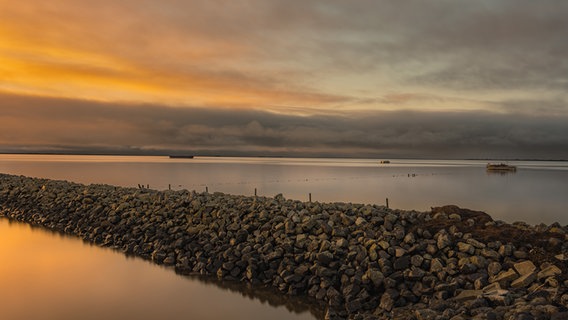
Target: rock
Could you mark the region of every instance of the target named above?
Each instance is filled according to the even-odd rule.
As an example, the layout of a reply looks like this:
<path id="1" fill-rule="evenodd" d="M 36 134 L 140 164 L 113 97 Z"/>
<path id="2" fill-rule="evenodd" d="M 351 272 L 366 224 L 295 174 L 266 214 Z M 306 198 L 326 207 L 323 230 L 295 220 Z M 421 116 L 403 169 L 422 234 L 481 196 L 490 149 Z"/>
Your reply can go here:
<path id="1" fill-rule="evenodd" d="M 513 299 L 511 295 L 506 290 L 502 290 L 506 292 L 507 293 L 501 294 L 494 294 L 484 295 L 484 298 L 488 300 L 492 306 L 508 306 L 512 304 L 513 303 Z"/>
<path id="2" fill-rule="evenodd" d="M 499 254 L 504 257 L 508 257 L 512 255 L 513 251 L 513 247 L 510 245 L 501 245 L 498 251 Z"/>
<path id="3" fill-rule="evenodd" d="M 378 287 L 382 285 L 384 281 L 384 275 L 379 271 L 375 269 L 369 269 L 368 271 L 367 269 L 366 275 L 370 281 L 374 284 L 375 287 Z"/>
<path id="4" fill-rule="evenodd" d="M 362 303 L 360 299 L 353 299 L 355 300 L 348 301 L 345 305 L 345 307 L 348 313 L 350 314 L 354 314 L 362 309 Z"/>
<path id="5" fill-rule="evenodd" d="M 439 272 L 443 270 L 443 265 L 440 259 L 436 258 L 434 260 L 433 258 L 430 264 L 430 272 Z"/>
<path id="6" fill-rule="evenodd" d="M 514 269 L 522 276 L 527 274 L 532 273 L 536 270 L 536 266 L 529 260 L 521 262 L 513 264 Z"/>
<path id="7" fill-rule="evenodd" d="M 550 320 L 563 320 L 568 319 L 568 312 L 564 311 L 566 312 L 559 312 L 551 315 Z"/>
<path id="8" fill-rule="evenodd" d="M 384 310 L 388 311 L 392 310 L 394 306 L 395 300 L 398 296 L 397 292 L 390 289 L 385 292 L 381 297 L 379 307 Z"/>
<path id="9" fill-rule="evenodd" d="M 447 233 L 440 233 L 437 239 L 437 248 L 441 250 L 447 247 L 451 244 L 451 242 Z"/>
<path id="10" fill-rule="evenodd" d="M 497 276 L 492 277 L 494 278 L 490 278 L 490 283 L 497 282 L 507 282 L 512 281 L 518 278 L 519 276 L 516 271 L 512 269 L 508 269 L 510 270 L 500 272 Z"/>
<path id="11" fill-rule="evenodd" d="M 540 280 L 546 278 L 553 277 L 562 274 L 562 270 L 558 268 L 558 267 L 554 265 L 551 265 L 537 273 L 537 279 Z"/>
<path id="12" fill-rule="evenodd" d="M 455 213 L 451 214 L 447 217 L 451 220 L 457 221 L 461 221 L 461 216 L 458 214 Z"/>
<path id="13" fill-rule="evenodd" d="M 414 233 L 410 232 L 404 237 L 403 241 L 406 243 L 411 245 L 415 243 L 416 241 L 416 236 L 415 238 Z"/>
<path id="14" fill-rule="evenodd" d="M 395 249 L 395 257 L 398 258 L 399 258 L 405 255 L 408 252 L 405 249 L 398 247 L 396 248 Z"/>
<path id="15" fill-rule="evenodd" d="M 482 290 L 484 294 L 494 294 L 498 293 L 502 289 L 499 283 L 498 282 L 494 282 L 494 283 L 488 285 L 483 288 Z"/>
<path id="16" fill-rule="evenodd" d="M 347 248 L 349 244 L 347 240 L 345 238 L 341 238 L 337 240 L 336 241 L 336 247 L 339 248 Z"/>
<path id="17" fill-rule="evenodd" d="M 458 242 L 457 247 L 458 245 L 458 250 L 461 252 L 467 253 L 471 255 L 472 254 L 475 252 L 475 249 L 473 245 L 466 243 L 462 242 Z"/>
<path id="18" fill-rule="evenodd" d="M 367 221 L 362 217 L 358 217 L 355 222 L 356 227 L 357 226 L 361 226 L 367 224 Z"/>
<path id="19" fill-rule="evenodd" d="M 413 255 L 411 258 L 411 263 L 413 266 L 420 267 L 422 264 L 424 260 L 423 256 L 419 255 Z"/>
<path id="20" fill-rule="evenodd" d="M 517 250 L 513 252 L 513 256 L 517 259 L 527 259 L 528 257 L 528 253 L 524 251 L 518 250 Z"/>
<path id="21" fill-rule="evenodd" d="M 499 261 L 501 257 L 499 253 L 497 251 L 490 249 L 485 248 L 481 250 L 481 254 L 483 257 L 497 261 Z"/>
<path id="22" fill-rule="evenodd" d="M 419 309 L 421 310 L 417 310 L 414 312 L 417 320 L 435 320 L 438 315 L 439 314 L 435 311 L 430 309 Z"/>
<path id="23" fill-rule="evenodd" d="M 498 262 L 491 262 L 490 264 L 489 262 L 487 269 L 489 277 L 490 276 L 494 276 L 499 273 L 502 269 L 502 267 L 500 263 Z"/>
<path id="24" fill-rule="evenodd" d="M 533 272 L 526 273 L 522 275 L 518 278 L 512 281 L 511 283 L 511 287 L 516 288 L 522 287 L 526 287 L 536 280 L 536 274 L 533 270 Z M 522 270 L 525 271 L 527 270 Z"/>
<path id="25" fill-rule="evenodd" d="M 470 263 L 474 264 L 478 269 L 485 269 L 487 265 L 487 261 L 484 257 L 480 256 L 474 256 L 470 257 Z"/>
<path id="26" fill-rule="evenodd" d="M 325 251 L 317 254 L 317 259 L 322 265 L 326 266 L 330 264 L 333 261 L 334 257 L 332 253 L 328 251 Z"/>
<path id="27" fill-rule="evenodd" d="M 486 244 L 483 243 L 479 241 L 472 238 L 470 238 L 466 240 L 467 243 L 473 246 L 478 249 L 482 249 L 486 248 Z"/>
<path id="28" fill-rule="evenodd" d="M 387 250 L 390 246 L 390 244 L 386 241 L 382 240 L 377 243 L 383 250 Z"/>
<path id="29" fill-rule="evenodd" d="M 562 254 L 555 255 L 555 259 L 559 260 L 560 261 L 568 261 L 568 254 L 560 253 Z"/>
<path id="30" fill-rule="evenodd" d="M 393 266 L 395 270 L 403 270 L 408 268 L 410 264 L 410 257 L 408 256 L 403 256 L 394 260 Z"/>
<path id="31" fill-rule="evenodd" d="M 458 302 L 463 302 L 476 299 L 482 296 L 484 291 L 480 290 L 464 290 L 452 299 Z"/>
<path id="32" fill-rule="evenodd" d="M 432 244 L 428 244 L 426 248 L 426 252 L 431 255 L 437 254 L 436 253 L 438 250 L 436 246 Z"/>

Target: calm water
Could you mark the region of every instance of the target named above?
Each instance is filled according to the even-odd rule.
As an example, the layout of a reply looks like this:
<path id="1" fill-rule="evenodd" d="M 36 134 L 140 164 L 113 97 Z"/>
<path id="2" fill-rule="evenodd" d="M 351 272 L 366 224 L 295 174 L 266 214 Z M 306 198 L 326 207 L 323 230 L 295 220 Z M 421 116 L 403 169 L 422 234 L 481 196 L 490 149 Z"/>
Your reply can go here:
<path id="1" fill-rule="evenodd" d="M 74 181 L 84 183 L 101 183 L 131 187 L 143 184 L 155 189 L 183 189 L 213 192 L 217 191 L 235 194 L 253 195 L 256 187 L 258 195 L 273 196 L 281 192 L 286 198 L 306 200 L 311 192 L 313 201 L 322 201 L 385 204 L 387 197 L 391 207 L 426 211 L 432 206 L 451 204 L 487 212 L 495 218 L 509 222 L 524 221 L 533 224 L 558 222 L 564 225 L 568 223 L 568 162 L 508 162 L 519 167 L 516 173 L 503 174 L 490 174 L 485 171 L 485 161 L 439 160 L 391 160 L 390 164 L 379 164 L 379 160 L 341 159 L 246 158 L 231 158 L 197 157 L 193 159 L 171 159 L 165 157 L 111 156 L 48 156 L 26 155 L 0 155 L 0 172 Z"/>
<path id="2" fill-rule="evenodd" d="M 256 298 L 250 298 L 217 285 L 179 276 L 172 271 L 139 259 L 127 258 L 121 253 L 88 245 L 77 239 L 63 236 L 39 229 L 33 229 L 27 224 L 11 223 L 6 219 L 0 219 L 0 289 L 0 318 L 5 320 L 28 319 L 55 319 L 59 320 L 72 319 L 271 319 L 315 319 L 305 307 L 291 301 L 287 304 L 263 293 Z M 281 306 L 271 306 L 270 303 Z"/>

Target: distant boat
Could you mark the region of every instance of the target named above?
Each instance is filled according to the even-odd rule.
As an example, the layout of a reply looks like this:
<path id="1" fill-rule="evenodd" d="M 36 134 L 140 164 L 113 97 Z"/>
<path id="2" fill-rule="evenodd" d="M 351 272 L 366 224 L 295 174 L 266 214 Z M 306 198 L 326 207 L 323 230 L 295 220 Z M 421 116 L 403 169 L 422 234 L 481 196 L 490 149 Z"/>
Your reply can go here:
<path id="1" fill-rule="evenodd" d="M 383 164 L 388 164 L 391 162 L 388 160 L 381 160 L 380 163 Z"/>
<path id="2" fill-rule="evenodd" d="M 516 166 L 508 165 L 503 163 L 495 164 L 488 163 L 486 166 L 486 170 L 489 171 L 494 171 L 505 172 L 503 171 L 513 172 L 517 170 L 517 168 Z"/>
<path id="3" fill-rule="evenodd" d="M 169 155 L 169 158 L 174 159 L 191 159 L 195 157 L 192 155 Z"/>

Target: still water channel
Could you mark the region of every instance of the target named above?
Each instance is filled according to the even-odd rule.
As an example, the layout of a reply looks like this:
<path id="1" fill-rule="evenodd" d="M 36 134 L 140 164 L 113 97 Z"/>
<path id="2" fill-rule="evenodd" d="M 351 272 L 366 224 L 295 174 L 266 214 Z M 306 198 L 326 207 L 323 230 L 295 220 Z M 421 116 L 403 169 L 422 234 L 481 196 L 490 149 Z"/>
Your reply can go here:
<path id="1" fill-rule="evenodd" d="M 317 310 L 312 314 L 306 304 L 299 300 L 287 300 L 270 292 L 253 292 L 230 283 L 221 284 L 213 280 L 208 281 L 179 276 L 171 269 L 167 269 L 136 258 L 128 258 L 121 253 L 87 244 L 78 239 L 31 227 L 26 224 L 12 222 L 0 217 L 0 318 L 4 320 L 27 319 L 31 320 L 122 319 L 261 319 L 283 320 L 294 319 L 300 320 L 316 319 Z"/>

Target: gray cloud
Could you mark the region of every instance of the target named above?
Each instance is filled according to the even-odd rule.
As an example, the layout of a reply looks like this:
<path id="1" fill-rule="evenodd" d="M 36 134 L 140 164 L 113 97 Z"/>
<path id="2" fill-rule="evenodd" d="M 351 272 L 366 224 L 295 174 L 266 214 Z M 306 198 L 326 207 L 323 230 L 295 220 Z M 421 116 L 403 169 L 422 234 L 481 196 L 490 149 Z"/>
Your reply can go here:
<path id="1" fill-rule="evenodd" d="M 283 103 L 297 108 L 305 106 L 326 108 L 358 105 L 357 92 L 366 92 L 365 98 L 378 98 L 391 91 L 417 92 L 476 99 L 487 90 L 507 96 L 521 92 L 538 96 L 544 89 L 557 98 L 566 100 L 568 65 L 568 42 L 565 38 L 568 33 L 568 2 L 561 0 L 532 1 L 528 0 L 433 1 L 411 0 L 404 1 L 344 0 L 309 1 L 291 0 L 209 1 L 150 0 L 100 1 L 54 0 L 26 5 L 0 5 L 0 18 L 4 21 L 13 20 L 25 30 L 24 37 L 34 43 L 57 47 L 63 44 L 74 50 L 102 55 L 124 63 L 136 71 L 132 75 L 122 69 L 106 70 L 107 64 L 75 66 L 77 73 L 100 74 L 109 77 L 122 72 L 126 73 L 124 81 L 137 82 L 146 77 L 154 86 L 169 88 L 179 86 L 190 93 L 192 80 L 197 92 L 204 90 L 222 95 L 224 91 L 247 92 L 249 96 L 276 95 L 294 97 Z M 270 108 L 267 97 L 260 107 Z M 331 89 L 323 84 L 334 83 Z M 417 103 L 412 108 L 419 109 L 421 104 Z M 70 63 L 61 67 L 71 69 Z"/>
<path id="2" fill-rule="evenodd" d="M 296 116 L 249 110 L 190 108 L 176 108 L 153 105 L 121 105 L 75 100 L 37 98 L 0 95 L 0 141 L 3 151 L 16 151 L 43 150 L 75 152 L 119 152 L 152 153 L 189 152 L 200 154 L 245 155 L 286 155 L 372 157 L 487 158 L 499 157 L 516 158 L 568 158 L 568 116 L 548 115 L 538 116 L 520 113 L 460 112 L 426 112 L 412 111 L 390 112 L 355 112 L 333 115 Z"/>

